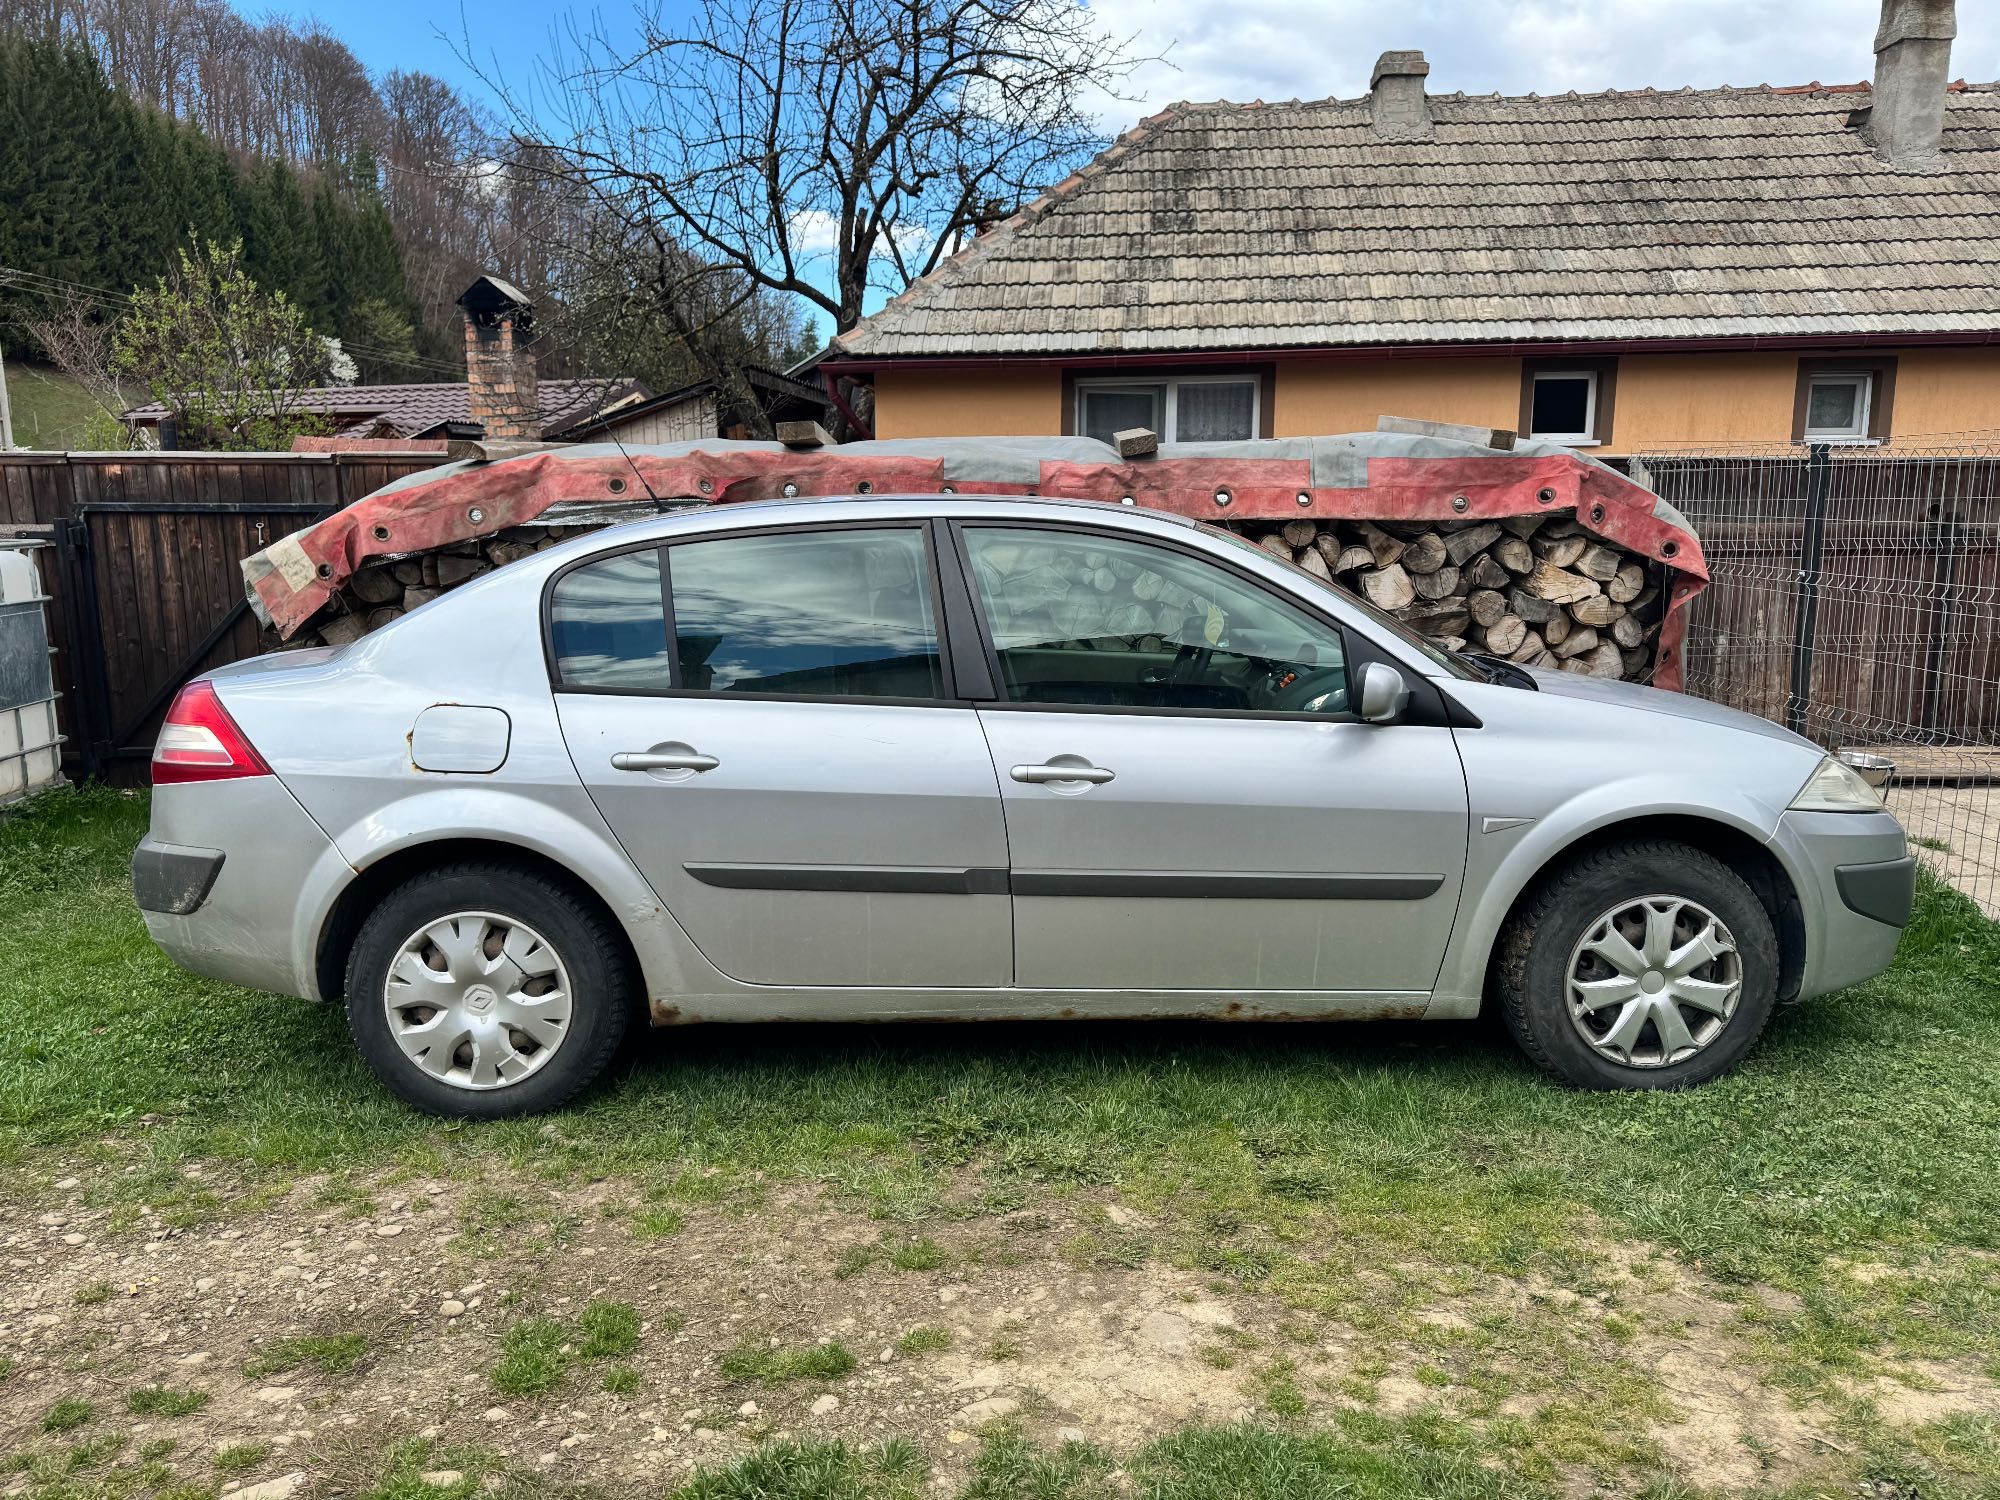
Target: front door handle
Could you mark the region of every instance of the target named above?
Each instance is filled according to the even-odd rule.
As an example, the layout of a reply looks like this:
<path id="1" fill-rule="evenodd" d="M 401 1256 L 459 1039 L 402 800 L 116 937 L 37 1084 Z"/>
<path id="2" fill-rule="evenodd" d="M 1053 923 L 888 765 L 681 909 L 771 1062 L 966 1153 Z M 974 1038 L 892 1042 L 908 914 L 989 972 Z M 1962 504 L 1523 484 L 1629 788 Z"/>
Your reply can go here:
<path id="1" fill-rule="evenodd" d="M 702 772 L 716 768 L 721 763 L 717 757 L 690 750 L 651 750 L 642 752 L 619 752 L 610 757 L 613 768 L 625 771 L 655 771 L 668 770 L 694 772 Z"/>
<path id="2" fill-rule="evenodd" d="M 1116 779 L 1112 770 L 1087 764 L 1069 765 L 1050 762 L 1038 765 L 1017 765 L 1011 768 L 1010 776 L 1018 782 L 1031 784 L 1074 783 L 1104 784 Z"/>

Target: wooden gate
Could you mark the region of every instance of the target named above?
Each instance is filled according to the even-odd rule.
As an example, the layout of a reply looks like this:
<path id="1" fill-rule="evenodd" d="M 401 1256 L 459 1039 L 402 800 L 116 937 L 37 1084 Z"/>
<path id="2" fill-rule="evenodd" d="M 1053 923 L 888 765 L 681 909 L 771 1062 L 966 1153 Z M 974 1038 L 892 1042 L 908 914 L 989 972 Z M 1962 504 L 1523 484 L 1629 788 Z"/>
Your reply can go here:
<path id="1" fill-rule="evenodd" d="M 258 653 L 260 629 L 246 603 L 239 560 L 392 480 L 437 464 L 436 454 L 226 454 L 168 452 L 92 454 L 0 453 L 0 529 L 44 535 L 54 543 L 54 558 L 44 554 L 61 728 L 68 774 L 143 785 L 159 720 L 177 687 L 202 670 Z"/>

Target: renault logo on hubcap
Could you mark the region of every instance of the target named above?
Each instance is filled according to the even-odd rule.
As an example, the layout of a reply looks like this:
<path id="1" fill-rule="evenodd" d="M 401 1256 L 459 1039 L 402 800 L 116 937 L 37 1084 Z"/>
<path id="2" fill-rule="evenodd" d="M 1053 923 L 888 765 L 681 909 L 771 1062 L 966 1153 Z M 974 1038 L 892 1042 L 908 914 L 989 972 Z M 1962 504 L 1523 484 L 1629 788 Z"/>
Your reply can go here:
<path id="1" fill-rule="evenodd" d="M 465 993 L 463 1003 L 469 1010 L 482 1014 L 490 1010 L 496 1002 L 497 994 L 487 986 L 477 984 L 470 987 Z"/>

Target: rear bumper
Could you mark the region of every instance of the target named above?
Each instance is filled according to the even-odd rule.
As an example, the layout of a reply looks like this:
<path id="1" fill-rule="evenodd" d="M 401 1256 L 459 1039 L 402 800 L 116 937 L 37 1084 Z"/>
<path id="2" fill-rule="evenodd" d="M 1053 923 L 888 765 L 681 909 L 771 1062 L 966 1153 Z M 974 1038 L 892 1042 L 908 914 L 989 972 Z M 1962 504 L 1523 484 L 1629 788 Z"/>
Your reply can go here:
<path id="1" fill-rule="evenodd" d="M 171 845 L 147 836 L 136 849 L 130 863 L 135 900 L 142 911 L 185 916 L 197 911 L 206 899 L 225 861 L 224 851 Z"/>
<path id="2" fill-rule="evenodd" d="M 1779 821 L 1776 843 L 1795 880 L 1805 925 L 1806 951 L 1801 997 L 1821 995 L 1865 981 L 1884 971 L 1892 962 L 1913 902 L 1915 874 L 1901 825 L 1888 813 L 1823 813 L 1788 811 Z"/>
<path id="3" fill-rule="evenodd" d="M 176 784 L 155 789 L 151 831 L 133 856 L 134 893 L 151 937 L 177 964 L 195 973 L 254 989 L 317 998 L 313 953 L 328 884 L 353 875 L 330 840 L 275 776 L 264 776 L 209 783 Z"/>

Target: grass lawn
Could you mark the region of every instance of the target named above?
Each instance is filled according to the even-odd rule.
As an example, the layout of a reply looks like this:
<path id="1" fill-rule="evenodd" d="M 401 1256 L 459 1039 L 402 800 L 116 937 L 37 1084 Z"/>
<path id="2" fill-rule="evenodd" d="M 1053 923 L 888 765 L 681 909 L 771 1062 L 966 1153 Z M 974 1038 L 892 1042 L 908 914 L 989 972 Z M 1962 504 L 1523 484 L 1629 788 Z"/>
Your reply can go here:
<path id="1" fill-rule="evenodd" d="M 1449 1416 L 1382 1412 L 1357 1392 L 1329 1419 L 1311 1382 L 1269 1347 L 1242 1355 L 1262 1413 L 1253 1425 L 1172 1433 L 1118 1458 L 1086 1444 L 1032 1445 L 1004 1423 L 984 1441 L 964 1496 L 1515 1495 L 1603 1488 L 1659 1496 L 1695 1493 L 1665 1455 L 1638 1437 L 1673 1404 L 1645 1366 L 1650 1330 L 1609 1318 L 1585 1340 L 1551 1310 L 1418 1323 L 1443 1293 L 1502 1282 L 1586 1298 L 1624 1260 L 1669 1267 L 1738 1309 L 1733 1330 L 1762 1382 L 1839 1423 L 1807 1494 L 2000 1495 L 2000 1409 L 1898 1425 L 1884 1419 L 1869 1382 L 1909 1361 L 2000 1389 L 2000 930 L 1949 889 L 1927 883 L 1896 969 L 1871 984 L 1781 1013 L 1745 1069 L 1709 1088 L 1675 1095 L 1588 1095 L 1545 1083 L 1487 1026 L 992 1025 L 976 1027 L 704 1027 L 649 1036 L 621 1070 L 560 1117 L 479 1127 L 410 1114 L 376 1087 L 353 1055 L 337 1010 L 235 990 L 179 972 L 150 945 L 128 895 L 124 862 L 145 825 L 144 795 L 95 791 L 47 797 L 0 821 L 0 1161 L 12 1196 L 29 1200 L 75 1163 L 113 1165 L 104 1194 L 185 1224 L 234 1211 L 235 1198 L 184 1168 L 210 1162 L 239 1184 L 275 1192 L 308 1171 L 366 1185 L 389 1173 L 630 1184 L 665 1237 L 687 1207 L 734 1202 L 747 1214 L 779 1186 L 810 1184 L 882 1222 L 884 1250 L 834 1274 L 895 1275 L 929 1226 L 976 1223 L 1038 1203 L 1131 1204 L 1144 1227 L 1098 1214 L 1062 1247 L 1074 1266 L 1167 1266 L 1402 1351 L 1417 1382 L 1469 1392 Z M 921 1460 L 896 1444 L 776 1443 L 689 1483 L 688 1497 L 892 1497 L 930 1493 Z M 436 1460 L 398 1450 L 355 1481 L 383 1495 L 429 1495 L 410 1467 Z"/>
<path id="2" fill-rule="evenodd" d="M 9 358 L 5 368 L 15 443 L 22 448 L 60 450 L 90 448 L 108 441 L 107 418 L 80 386 L 50 366 L 26 363 Z"/>

